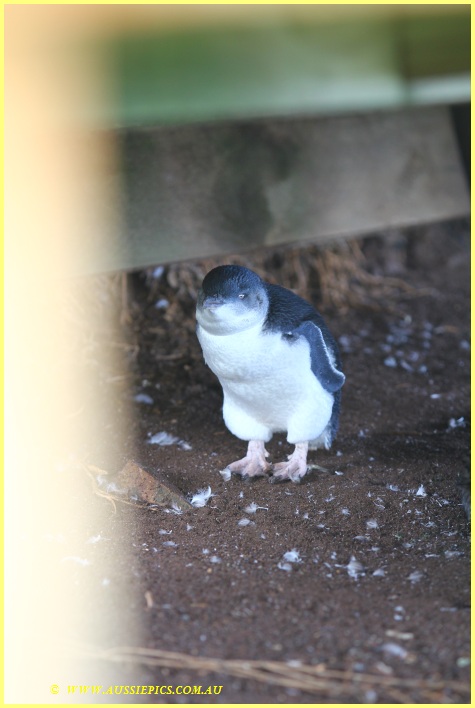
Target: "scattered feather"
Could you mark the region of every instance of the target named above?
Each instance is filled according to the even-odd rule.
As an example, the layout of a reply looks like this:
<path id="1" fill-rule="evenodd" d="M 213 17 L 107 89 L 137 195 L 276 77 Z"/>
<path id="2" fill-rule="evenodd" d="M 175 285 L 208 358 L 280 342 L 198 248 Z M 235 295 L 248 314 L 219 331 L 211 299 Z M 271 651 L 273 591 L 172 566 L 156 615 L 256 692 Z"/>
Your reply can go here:
<path id="1" fill-rule="evenodd" d="M 265 507 L 259 506 L 254 502 L 253 502 L 246 507 L 244 509 L 245 512 L 251 514 L 255 513 L 259 509 L 268 510 L 268 507 Z"/>
<path id="2" fill-rule="evenodd" d="M 341 509 L 341 513 L 344 515 L 349 515 L 350 513 L 349 509 L 345 507 Z"/>
<path id="3" fill-rule="evenodd" d="M 224 468 L 226 469 L 222 470 L 219 472 L 225 482 L 229 481 L 231 478 L 231 470 L 228 468 Z"/>
<path id="4" fill-rule="evenodd" d="M 384 569 L 383 568 L 379 568 L 374 571 L 372 575 L 376 577 L 384 577 L 386 574 Z"/>
<path id="5" fill-rule="evenodd" d="M 169 301 L 165 298 L 162 298 L 155 303 L 155 308 L 158 309 L 167 309 L 169 305 Z"/>
<path id="6" fill-rule="evenodd" d="M 379 528 L 379 525 L 376 519 L 370 519 L 366 521 L 366 527 L 369 529 L 374 529 Z"/>
<path id="7" fill-rule="evenodd" d="M 194 507 L 199 508 L 204 507 L 213 495 L 210 486 L 206 489 L 202 489 L 195 493 L 191 498 L 190 502 Z"/>
<path id="8" fill-rule="evenodd" d="M 169 446 L 174 444 L 178 442 L 179 438 L 168 433 L 164 431 L 160 431 L 149 438 L 148 443 L 151 444 L 155 444 L 161 446 Z"/>
<path id="9" fill-rule="evenodd" d="M 380 647 L 386 653 L 399 658 L 404 659 L 408 657 L 408 651 L 404 648 L 397 644 L 393 642 L 387 642 Z"/>
<path id="10" fill-rule="evenodd" d="M 464 417 L 461 417 L 458 419 L 451 418 L 449 421 L 449 425 L 448 430 L 457 428 L 461 427 L 465 427 L 466 423 L 465 422 Z"/>
<path id="11" fill-rule="evenodd" d="M 420 581 L 423 577 L 423 572 L 419 571 L 413 571 L 408 577 L 408 578 L 411 582 L 412 583 L 416 583 Z"/>
<path id="12" fill-rule="evenodd" d="M 238 521 L 238 526 L 246 526 L 250 524 L 251 523 L 250 519 L 247 518 L 243 518 Z"/>
<path id="13" fill-rule="evenodd" d="M 387 487 L 388 490 L 395 492 L 400 491 L 398 486 L 393 484 L 389 484 L 385 486 Z"/>
<path id="14" fill-rule="evenodd" d="M 349 576 L 354 579 L 357 580 L 359 576 L 364 575 L 364 566 L 352 555 L 349 562 L 346 567 Z"/>
<path id="15" fill-rule="evenodd" d="M 278 568 L 285 571 L 289 572 L 292 571 L 292 567 L 291 563 L 280 561 L 277 565 Z"/>
<path id="16" fill-rule="evenodd" d="M 397 621 L 402 621 L 404 618 L 405 609 L 401 606 L 396 606 L 394 609 L 394 620 Z"/>
<path id="17" fill-rule="evenodd" d="M 159 532 L 160 535 L 170 535 L 172 532 L 172 530 L 169 531 L 164 529 L 160 529 Z"/>
<path id="18" fill-rule="evenodd" d="M 426 497 L 427 495 L 423 484 L 421 484 L 415 493 L 416 496 Z"/>
<path id="19" fill-rule="evenodd" d="M 99 542 L 100 541 L 105 540 L 109 540 L 108 538 L 104 537 L 99 533 L 98 535 L 92 536 L 85 542 L 89 544 L 94 544 Z"/>
<path id="20" fill-rule="evenodd" d="M 171 541 L 166 541 L 162 543 L 163 546 L 168 547 L 177 547 L 178 544 L 173 541 L 169 540 Z"/>
<path id="21" fill-rule="evenodd" d="M 386 367 L 393 368 L 397 367 L 397 362 L 394 356 L 389 356 L 384 359 L 384 364 Z"/>
<path id="22" fill-rule="evenodd" d="M 175 502 L 173 502 L 170 508 L 163 510 L 167 513 L 173 513 L 177 515 L 181 515 L 183 513 L 183 509 Z"/>
<path id="23" fill-rule="evenodd" d="M 222 563 L 221 562 L 221 558 L 220 558 L 216 555 L 214 555 L 210 557 L 210 562 L 216 564 Z"/>
<path id="24" fill-rule="evenodd" d="M 154 401 L 152 397 L 147 394 L 143 393 L 138 393 L 140 394 L 135 395 L 133 400 L 139 403 L 142 403 L 148 405 L 153 405 Z"/>
<path id="25" fill-rule="evenodd" d="M 291 551 L 286 552 L 283 556 L 283 560 L 290 563 L 300 563 L 303 561 L 302 560 L 299 553 L 296 549 L 292 549 Z"/>
<path id="26" fill-rule="evenodd" d="M 191 445 L 175 436 L 170 434 L 165 431 L 161 431 L 149 437 L 151 438 L 147 441 L 149 444 L 153 444 L 161 446 L 166 446 L 177 445 L 180 449 L 188 451 L 192 449 Z"/>

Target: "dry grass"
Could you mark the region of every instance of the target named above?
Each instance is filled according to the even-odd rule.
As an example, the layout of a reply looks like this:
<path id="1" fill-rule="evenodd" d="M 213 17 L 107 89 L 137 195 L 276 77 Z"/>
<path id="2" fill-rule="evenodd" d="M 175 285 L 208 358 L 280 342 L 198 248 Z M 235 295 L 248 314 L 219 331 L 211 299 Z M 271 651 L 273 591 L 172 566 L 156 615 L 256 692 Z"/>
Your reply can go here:
<path id="1" fill-rule="evenodd" d="M 189 298 L 195 300 L 202 280 L 206 273 L 214 267 L 224 263 L 245 266 L 255 271 L 264 279 L 291 289 L 323 309 L 334 308 L 343 313 L 355 308 L 369 308 L 373 310 L 390 310 L 403 295 L 417 295 L 418 291 L 399 278 L 372 275 L 368 269 L 361 242 L 357 239 L 324 248 L 311 245 L 287 248 L 261 249 L 245 254 L 203 260 L 192 263 L 182 263 L 168 266 L 165 271 L 166 281 L 175 292 L 178 300 Z"/>
<path id="2" fill-rule="evenodd" d="M 141 345 L 153 346 L 154 341 L 160 339 L 163 347 L 154 351 L 156 361 L 181 359 L 194 339 L 196 298 L 204 276 L 215 266 L 226 263 L 246 266 L 257 272 L 264 280 L 282 285 L 296 292 L 325 313 L 330 310 L 340 314 L 358 309 L 387 312 L 403 317 L 404 298 L 425 295 L 426 291 L 414 289 L 402 279 L 376 275 L 370 272 L 364 252 L 364 240 L 352 240 L 324 248 L 313 245 L 294 247 L 263 248 L 243 254 L 166 265 L 160 277 L 153 277 L 154 268 L 132 273 L 126 272 L 82 278 L 75 283 L 64 307 L 65 336 L 77 365 L 122 386 L 126 373 L 134 369 L 138 359 Z M 159 300 L 167 300 L 167 306 L 160 310 L 155 308 Z"/>
<path id="3" fill-rule="evenodd" d="M 307 665 L 296 662 L 264 661 L 254 660 L 226 660 L 214 658 L 192 656 L 187 654 L 140 647 L 120 647 L 108 649 L 102 649 L 87 647 L 75 647 L 80 654 L 94 659 L 123 663 L 134 663 L 179 670 L 188 670 L 206 673 L 222 674 L 289 688 L 295 688 L 327 698 L 354 701 L 367 701 L 368 692 L 378 693 L 395 703 L 442 703 L 446 702 L 463 703 L 469 701 L 470 689 L 468 685 L 458 681 L 449 681 L 399 678 L 394 676 L 372 674 L 350 671 L 329 669 L 324 665 Z"/>

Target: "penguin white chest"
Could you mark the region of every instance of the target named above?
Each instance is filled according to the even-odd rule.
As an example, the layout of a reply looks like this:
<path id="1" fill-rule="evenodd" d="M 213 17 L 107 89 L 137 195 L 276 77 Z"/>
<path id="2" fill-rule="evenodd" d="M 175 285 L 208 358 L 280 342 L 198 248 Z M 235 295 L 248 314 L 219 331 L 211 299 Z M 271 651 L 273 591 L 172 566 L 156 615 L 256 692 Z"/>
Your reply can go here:
<path id="1" fill-rule="evenodd" d="M 219 379 L 223 389 L 225 401 L 225 421 L 232 431 L 241 436 L 237 429 L 237 420 L 247 416 L 258 424 L 266 427 L 270 432 L 287 431 L 296 418 L 308 421 L 305 428 L 312 422 L 312 430 L 304 433 L 310 438 L 320 430 L 313 430 L 314 422 L 323 415 L 325 425 L 331 414 L 333 398 L 322 387 L 311 370 L 310 347 L 304 337 L 290 343 L 279 333 L 263 333 L 260 326 L 241 332 L 223 336 L 211 335 L 201 328 L 198 329 L 198 335 L 204 354 L 206 362 Z"/>

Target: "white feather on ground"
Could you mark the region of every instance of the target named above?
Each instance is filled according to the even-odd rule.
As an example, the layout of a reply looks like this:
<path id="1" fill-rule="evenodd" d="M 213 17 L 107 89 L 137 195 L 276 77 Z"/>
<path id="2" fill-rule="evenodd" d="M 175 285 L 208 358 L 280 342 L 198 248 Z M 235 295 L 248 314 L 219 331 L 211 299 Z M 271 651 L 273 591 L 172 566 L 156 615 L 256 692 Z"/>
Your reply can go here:
<path id="1" fill-rule="evenodd" d="M 364 574 L 364 566 L 356 559 L 354 555 L 352 555 L 349 562 L 346 567 L 349 576 L 354 579 L 357 580 L 359 576 Z"/>
<path id="2" fill-rule="evenodd" d="M 243 509 L 245 510 L 244 511 L 251 514 L 256 512 L 259 509 L 268 510 L 268 507 L 265 507 L 259 506 L 254 502 L 253 502 Z"/>
<path id="3" fill-rule="evenodd" d="M 192 446 L 188 443 L 182 440 L 175 436 L 170 434 L 165 431 L 161 431 L 149 437 L 148 444 L 152 444 L 162 446 L 166 446 L 177 445 L 181 449 L 187 451 L 191 450 Z"/>
<path id="4" fill-rule="evenodd" d="M 197 508 L 204 507 L 212 496 L 213 496 L 212 491 L 210 485 L 205 489 L 198 490 L 191 498 L 190 501 L 191 505 Z"/>

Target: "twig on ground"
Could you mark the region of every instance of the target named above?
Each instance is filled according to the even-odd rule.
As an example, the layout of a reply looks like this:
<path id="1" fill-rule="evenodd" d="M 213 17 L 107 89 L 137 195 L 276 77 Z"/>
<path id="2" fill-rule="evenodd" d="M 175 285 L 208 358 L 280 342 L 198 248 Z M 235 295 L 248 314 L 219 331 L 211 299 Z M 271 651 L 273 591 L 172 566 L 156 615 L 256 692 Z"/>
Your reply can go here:
<path id="1" fill-rule="evenodd" d="M 346 670 L 327 669 L 323 664 L 315 666 L 275 661 L 243 660 L 229 660 L 195 656 L 182 653 L 142 647 L 120 647 L 105 649 L 86 647 L 76 647 L 76 651 L 93 658 L 116 662 L 129 662 L 182 670 L 186 669 L 214 673 L 223 673 L 242 678 L 293 688 L 297 688 L 308 692 L 327 696 L 352 699 L 372 689 L 381 689 L 397 703 L 405 703 L 414 702 L 415 692 L 419 702 L 424 701 L 433 703 L 446 701 L 446 691 L 453 693 L 454 702 L 462 702 L 470 697 L 470 687 L 463 682 L 425 679 L 408 679 L 392 676 L 363 673 Z"/>

